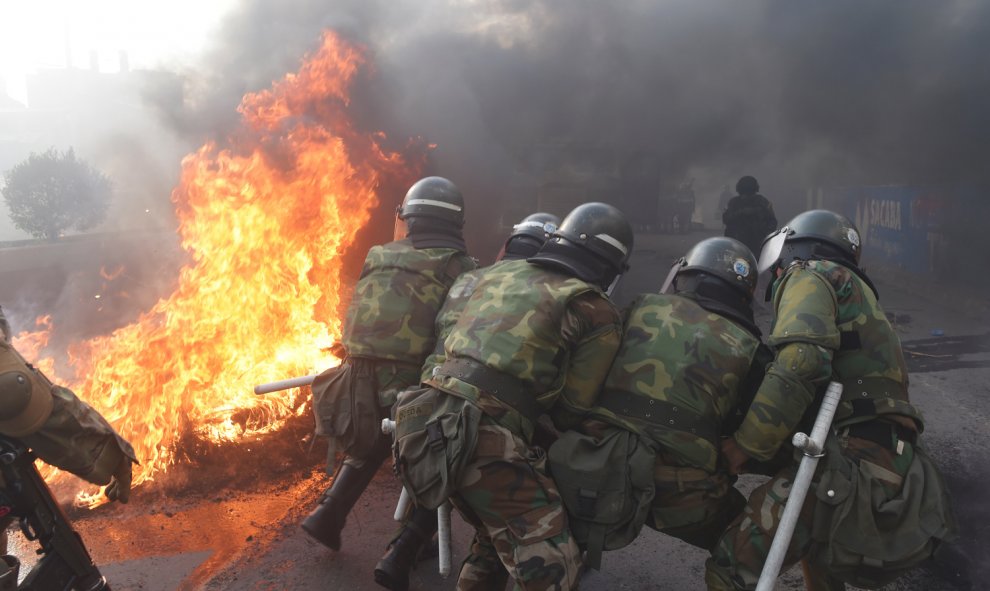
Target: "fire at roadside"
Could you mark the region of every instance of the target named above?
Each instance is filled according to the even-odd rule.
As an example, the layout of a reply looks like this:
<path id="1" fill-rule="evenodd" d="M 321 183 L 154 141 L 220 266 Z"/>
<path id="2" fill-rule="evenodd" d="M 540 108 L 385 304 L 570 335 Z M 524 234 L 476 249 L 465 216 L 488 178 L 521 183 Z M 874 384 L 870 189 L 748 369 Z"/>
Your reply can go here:
<path id="1" fill-rule="evenodd" d="M 184 160 L 181 182 L 171 195 L 179 222 L 179 237 L 188 262 L 178 270 L 178 284 L 136 320 L 109 333 L 68 345 L 66 374 L 44 350 L 52 331 L 60 330 L 49 318 L 39 319 L 39 330 L 20 332 L 13 344 L 57 382 L 67 385 L 102 414 L 133 445 L 141 464 L 135 467 L 134 486 L 155 482 L 168 491 L 208 470 L 220 482 L 239 482 L 224 466 L 237 464 L 214 460 L 214 448 L 254 449 L 271 439 L 266 435 L 305 421 L 307 394 L 298 389 L 260 397 L 253 395 L 251 385 L 331 367 L 338 362 L 328 351 L 340 334 L 340 317 L 348 295 L 342 279 L 346 254 L 380 202 L 379 193 L 416 177 L 424 163 L 425 147 L 413 140 L 401 154 L 383 147 L 384 135 L 356 129 L 348 117 L 349 85 L 366 63 L 361 48 L 328 33 L 317 51 L 306 57 L 298 72 L 274 83 L 271 89 L 245 95 L 239 110 L 244 121 L 227 146 L 209 143 Z M 100 270 L 103 281 L 110 281 L 127 269 Z M 98 497 L 84 493 L 76 501 Z M 181 464 L 188 468 L 169 476 Z"/>

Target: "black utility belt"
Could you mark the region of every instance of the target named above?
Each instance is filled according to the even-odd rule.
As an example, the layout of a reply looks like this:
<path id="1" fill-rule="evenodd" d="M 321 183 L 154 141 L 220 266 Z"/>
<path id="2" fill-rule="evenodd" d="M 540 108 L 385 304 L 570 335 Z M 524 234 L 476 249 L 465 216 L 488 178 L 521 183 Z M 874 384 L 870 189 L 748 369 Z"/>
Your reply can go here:
<path id="1" fill-rule="evenodd" d="M 436 373 L 438 377 L 447 376 L 455 378 L 473 386 L 483 393 L 491 396 L 507 405 L 528 420 L 535 424 L 539 417 L 543 413 L 543 409 L 537 401 L 536 396 L 525 382 L 512 376 L 488 367 L 481 363 L 469 358 L 455 358 L 446 360 Z"/>
<path id="2" fill-rule="evenodd" d="M 614 413 L 619 417 L 647 422 L 665 428 L 690 433 L 712 443 L 717 449 L 718 435 L 714 420 L 705 422 L 688 409 L 664 400 L 655 399 L 622 391 L 605 391 L 600 397 L 598 403 L 601 407 Z"/>
<path id="3" fill-rule="evenodd" d="M 918 435 L 916 431 L 894 422 L 889 421 L 878 418 L 870 421 L 854 424 L 841 431 L 849 436 L 870 441 L 888 449 L 899 453 L 897 441 L 909 443 L 913 446 L 917 441 Z"/>

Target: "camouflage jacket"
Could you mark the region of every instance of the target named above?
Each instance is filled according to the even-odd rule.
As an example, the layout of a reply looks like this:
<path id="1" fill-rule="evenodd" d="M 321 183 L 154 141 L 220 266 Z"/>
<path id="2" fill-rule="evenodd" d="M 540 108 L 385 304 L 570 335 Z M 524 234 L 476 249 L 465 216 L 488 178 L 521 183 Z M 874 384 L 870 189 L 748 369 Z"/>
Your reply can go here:
<path id="1" fill-rule="evenodd" d="M 429 355 L 423 365 L 421 381 L 424 382 L 433 377 L 435 369 L 442 365 L 446 357 L 444 349 L 444 343 L 463 313 L 464 305 L 474 292 L 484 272 L 501 263 L 496 263 L 491 267 L 479 268 L 462 274 L 451 287 L 443 304 L 436 318 L 435 327 L 437 338 L 436 345 L 433 352 Z"/>
<path id="2" fill-rule="evenodd" d="M 133 449 L 129 443 L 120 436 L 99 412 L 81 400 L 70 389 L 52 385 L 48 378 L 32 367 L 24 365 L 23 359 L 13 351 L 13 347 L 8 343 L 10 330 L 6 317 L 0 309 L 0 327 L 3 333 L 3 341 L 0 345 L 0 353 L 4 358 L 3 366 L 20 365 L 23 373 L 35 372 L 36 386 L 44 390 L 38 394 L 51 397 L 50 406 L 45 415 L 40 416 L 41 422 L 16 437 L 46 463 L 76 475 L 95 484 L 107 484 L 124 458 L 136 461 Z M 7 396 L 0 395 L 0 399 L 9 400 Z M 2 409 L 1 415 L 6 415 L 7 409 Z"/>
<path id="3" fill-rule="evenodd" d="M 49 464 L 74 474 L 94 484 L 107 484 L 124 457 L 138 461 L 130 444 L 120 436 L 99 412 L 81 400 L 69 389 L 56 385 L 52 390 L 53 402 L 52 414 L 37 432 L 19 438 L 40 458 Z"/>
<path id="4" fill-rule="evenodd" d="M 447 359 L 471 359 L 497 372 L 516 378 L 543 410 L 549 412 L 559 428 L 570 428 L 593 407 L 620 342 L 621 320 L 619 312 L 600 289 L 579 279 L 520 260 L 504 262 L 485 270 L 444 344 Z M 484 395 L 475 386 L 451 376 L 440 375 L 428 381 L 429 385 L 473 401 L 505 427 L 529 440 L 534 426 L 526 419 L 493 397 Z"/>
<path id="5" fill-rule="evenodd" d="M 652 440 L 666 457 L 675 459 L 680 464 L 714 472 L 718 460 L 720 436 L 740 404 L 747 405 L 764 370 L 757 359 L 761 344 L 756 336 L 725 317 L 707 310 L 688 297 L 680 295 L 643 294 L 633 302 L 627 312 L 622 343 L 608 376 L 598 406 L 592 416 L 631 430 Z"/>
<path id="6" fill-rule="evenodd" d="M 836 414 L 835 424 L 840 425 L 869 420 L 881 414 L 893 414 L 913 417 L 921 428 L 921 416 L 908 400 L 908 377 L 899 340 L 879 304 L 872 288 L 852 270 L 836 262 L 815 260 L 793 263 L 774 284 L 775 321 L 768 344 L 775 349 L 777 356 L 735 436 L 738 443 L 754 458 L 765 459 L 790 437 L 807 413 L 815 413 L 825 388 L 830 381 L 838 381 L 844 384 L 843 401 Z M 787 363 L 782 360 L 782 352 L 792 343 L 798 346 Z"/>
<path id="7" fill-rule="evenodd" d="M 476 263 L 464 253 L 453 249 L 441 248 L 414 249 L 410 240 L 406 239 L 374 247 L 369 252 L 347 313 L 342 341 L 348 355 L 414 365 L 418 369 L 428 354 L 433 351 L 436 339 L 434 325 L 435 319 L 451 285 L 464 272 L 476 268 Z"/>

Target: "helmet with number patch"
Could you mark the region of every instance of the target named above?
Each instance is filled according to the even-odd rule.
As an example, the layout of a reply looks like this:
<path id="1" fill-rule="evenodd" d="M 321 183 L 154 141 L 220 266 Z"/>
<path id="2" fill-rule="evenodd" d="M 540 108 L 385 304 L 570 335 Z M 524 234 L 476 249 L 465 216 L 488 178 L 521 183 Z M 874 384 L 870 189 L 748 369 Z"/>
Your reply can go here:
<path id="1" fill-rule="evenodd" d="M 661 291 L 667 293 L 678 277 L 702 275 L 715 278 L 724 284 L 740 292 L 748 299 L 752 299 L 757 283 L 757 266 L 755 256 L 744 244 L 732 238 L 724 237 L 714 237 L 703 240 L 690 249 L 686 255 L 674 263 Z"/>

